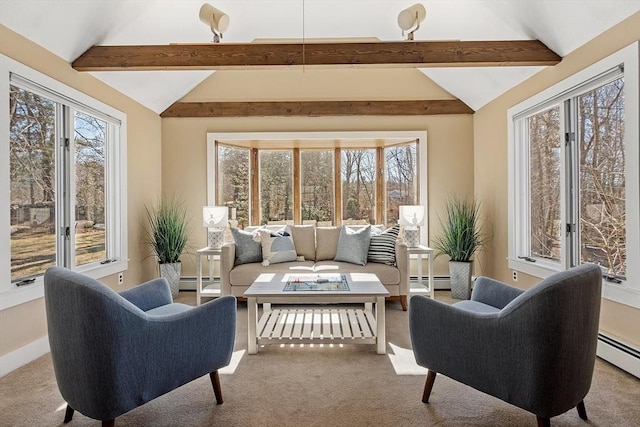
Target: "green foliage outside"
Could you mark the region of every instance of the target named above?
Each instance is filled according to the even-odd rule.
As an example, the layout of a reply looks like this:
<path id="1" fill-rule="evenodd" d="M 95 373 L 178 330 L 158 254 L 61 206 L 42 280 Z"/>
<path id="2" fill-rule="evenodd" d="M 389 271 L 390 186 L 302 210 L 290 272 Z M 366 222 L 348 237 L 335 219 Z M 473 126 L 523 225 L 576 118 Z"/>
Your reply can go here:
<path id="1" fill-rule="evenodd" d="M 469 262 L 471 258 L 484 244 L 488 240 L 488 236 L 484 233 L 479 223 L 479 211 L 480 205 L 474 200 L 466 200 L 455 197 L 451 197 L 446 204 L 446 216 L 444 220 L 441 217 L 441 223 L 443 227 L 442 233 L 434 241 L 434 247 L 439 253 L 448 255 L 453 262 Z"/>
<path id="2" fill-rule="evenodd" d="M 188 240 L 188 235 L 187 230 L 188 226 L 186 205 L 182 202 L 174 199 L 161 199 L 151 210 L 145 207 L 149 224 L 149 230 L 147 230 L 147 241 L 152 247 L 155 255 L 161 264 L 179 262 L 179 259 L 185 248 Z"/>

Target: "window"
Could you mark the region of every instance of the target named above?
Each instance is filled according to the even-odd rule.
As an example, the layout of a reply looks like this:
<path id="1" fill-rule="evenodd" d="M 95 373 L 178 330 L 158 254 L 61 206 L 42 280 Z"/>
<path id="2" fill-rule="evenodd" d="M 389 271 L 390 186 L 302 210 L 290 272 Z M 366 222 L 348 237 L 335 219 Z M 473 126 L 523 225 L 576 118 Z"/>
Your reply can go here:
<path id="1" fill-rule="evenodd" d="M 293 221 L 293 154 L 292 150 L 259 150 L 259 175 L 260 179 L 259 183 L 260 205 L 260 223 L 267 223 L 277 221 Z"/>
<path id="2" fill-rule="evenodd" d="M 636 263 L 627 263 L 627 259 L 640 259 L 638 178 L 638 50 L 637 43 L 588 68 L 509 111 L 510 133 L 510 228 L 509 266 L 541 277 L 583 263 L 595 263 L 601 266 L 605 277 L 604 296 L 640 308 L 640 272 Z"/>
<path id="3" fill-rule="evenodd" d="M 324 226 L 348 223 L 384 223 L 390 225 L 397 223 L 399 204 L 426 204 L 426 179 L 420 180 L 421 175 L 426 177 L 426 136 L 424 132 L 407 131 L 400 132 L 283 133 L 208 134 L 208 202 L 235 208 L 239 227 L 268 223 L 303 223 Z M 422 227 L 425 241 L 427 227 Z"/>
<path id="4" fill-rule="evenodd" d="M 350 222 L 355 221 L 359 221 L 372 224 L 377 222 L 375 209 L 376 181 L 376 153 L 375 149 L 359 150 L 348 149 L 342 150 L 341 163 L 342 205 L 342 219 Z"/>
<path id="5" fill-rule="evenodd" d="M 334 152 L 331 150 L 303 150 L 300 152 L 301 174 L 301 203 L 302 219 L 303 223 L 316 221 L 314 222 L 320 225 L 332 223 L 334 216 Z"/>
<path id="6" fill-rule="evenodd" d="M 385 172 L 386 194 L 386 216 L 388 224 L 396 224 L 399 219 L 399 205 L 415 205 L 416 197 L 418 193 L 416 143 L 387 148 L 385 150 Z"/>
<path id="7" fill-rule="evenodd" d="M 218 157 L 217 180 L 218 186 L 217 193 L 217 197 L 215 205 L 222 206 L 227 206 L 235 209 L 236 218 L 230 218 L 238 221 L 238 226 L 242 228 L 250 224 L 249 196 L 250 194 L 250 150 L 246 148 L 219 145 L 217 153 Z"/>
<path id="8" fill-rule="evenodd" d="M 1 309 L 43 296 L 42 276 L 48 267 L 64 266 L 98 278 L 125 270 L 127 265 L 125 200 L 126 170 L 126 117 L 120 112 L 10 59 L 0 56 L 2 112 L 0 147 L 7 161 L 4 171 L 0 205 L 5 206 L 0 218 L 5 225 L 8 253 L 2 252 Z"/>

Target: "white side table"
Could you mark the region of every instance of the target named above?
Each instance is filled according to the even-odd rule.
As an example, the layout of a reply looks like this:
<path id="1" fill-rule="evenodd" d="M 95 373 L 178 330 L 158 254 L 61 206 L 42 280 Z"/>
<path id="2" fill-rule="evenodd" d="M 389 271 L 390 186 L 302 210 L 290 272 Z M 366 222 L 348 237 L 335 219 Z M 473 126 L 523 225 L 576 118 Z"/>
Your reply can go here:
<path id="1" fill-rule="evenodd" d="M 196 251 L 196 270 L 197 274 L 196 291 L 197 292 L 196 299 L 196 304 L 201 305 L 201 297 L 208 297 L 212 298 L 221 296 L 221 290 L 219 285 L 213 283 L 214 277 L 214 260 L 216 256 L 219 258 L 221 254 L 221 249 L 215 249 L 207 247 Z M 209 284 L 203 288 L 202 267 L 202 255 L 209 256 Z"/>
<path id="2" fill-rule="evenodd" d="M 411 288 L 411 283 L 410 286 L 410 293 L 424 293 L 425 291 L 430 298 L 434 298 L 434 289 L 433 266 L 434 249 L 423 245 L 420 245 L 416 247 L 408 247 L 407 250 L 409 256 L 411 259 L 411 255 L 416 255 L 418 264 L 417 265 L 418 287 Z M 423 282 L 422 260 L 425 255 L 428 259 L 428 280 L 429 286 L 425 288 Z"/>

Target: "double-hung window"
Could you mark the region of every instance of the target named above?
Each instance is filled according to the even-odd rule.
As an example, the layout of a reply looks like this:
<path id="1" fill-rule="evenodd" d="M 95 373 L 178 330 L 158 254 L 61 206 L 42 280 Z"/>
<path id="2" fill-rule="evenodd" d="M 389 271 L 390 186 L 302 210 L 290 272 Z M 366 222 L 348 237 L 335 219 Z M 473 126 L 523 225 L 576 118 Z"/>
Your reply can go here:
<path id="1" fill-rule="evenodd" d="M 73 89 L 7 58 L 0 57 L 2 113 L 0 144 L 3 159 L 1 203 L 4 207 L 0 218 L 3 225 L 0 292 L 3 308 L 42 296 L 42 276 L 48 267 L 62 266 L 99 277 L 125 270 L 127 262 L 125 200 L 126 170 L 125 153 L 125 115 Z"/>
<path id="2" fill-rule="evenodd" d="M 640 229 L 638 121 L 638 44 L 635 43 L 509 110 L 510 150 L 509 267 L 541 277 L 584 263 L 594 263 L 601 266 L 604 279 L 603 296 L 640 308 Z"/>

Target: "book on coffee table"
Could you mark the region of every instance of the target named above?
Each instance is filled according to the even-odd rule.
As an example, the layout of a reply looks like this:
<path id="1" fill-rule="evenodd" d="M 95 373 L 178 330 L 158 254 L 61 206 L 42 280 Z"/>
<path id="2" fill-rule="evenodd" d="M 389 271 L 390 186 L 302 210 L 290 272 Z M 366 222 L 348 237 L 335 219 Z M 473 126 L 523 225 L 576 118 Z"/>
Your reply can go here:
<path id="1" fill-rule="evenodd" d="M 284 287 L 283 291 L 349 291 L 350 289 L 345 274 L 329 273 L 324 273 L 322 274 L 312 274 L 290 275 Z"/>

